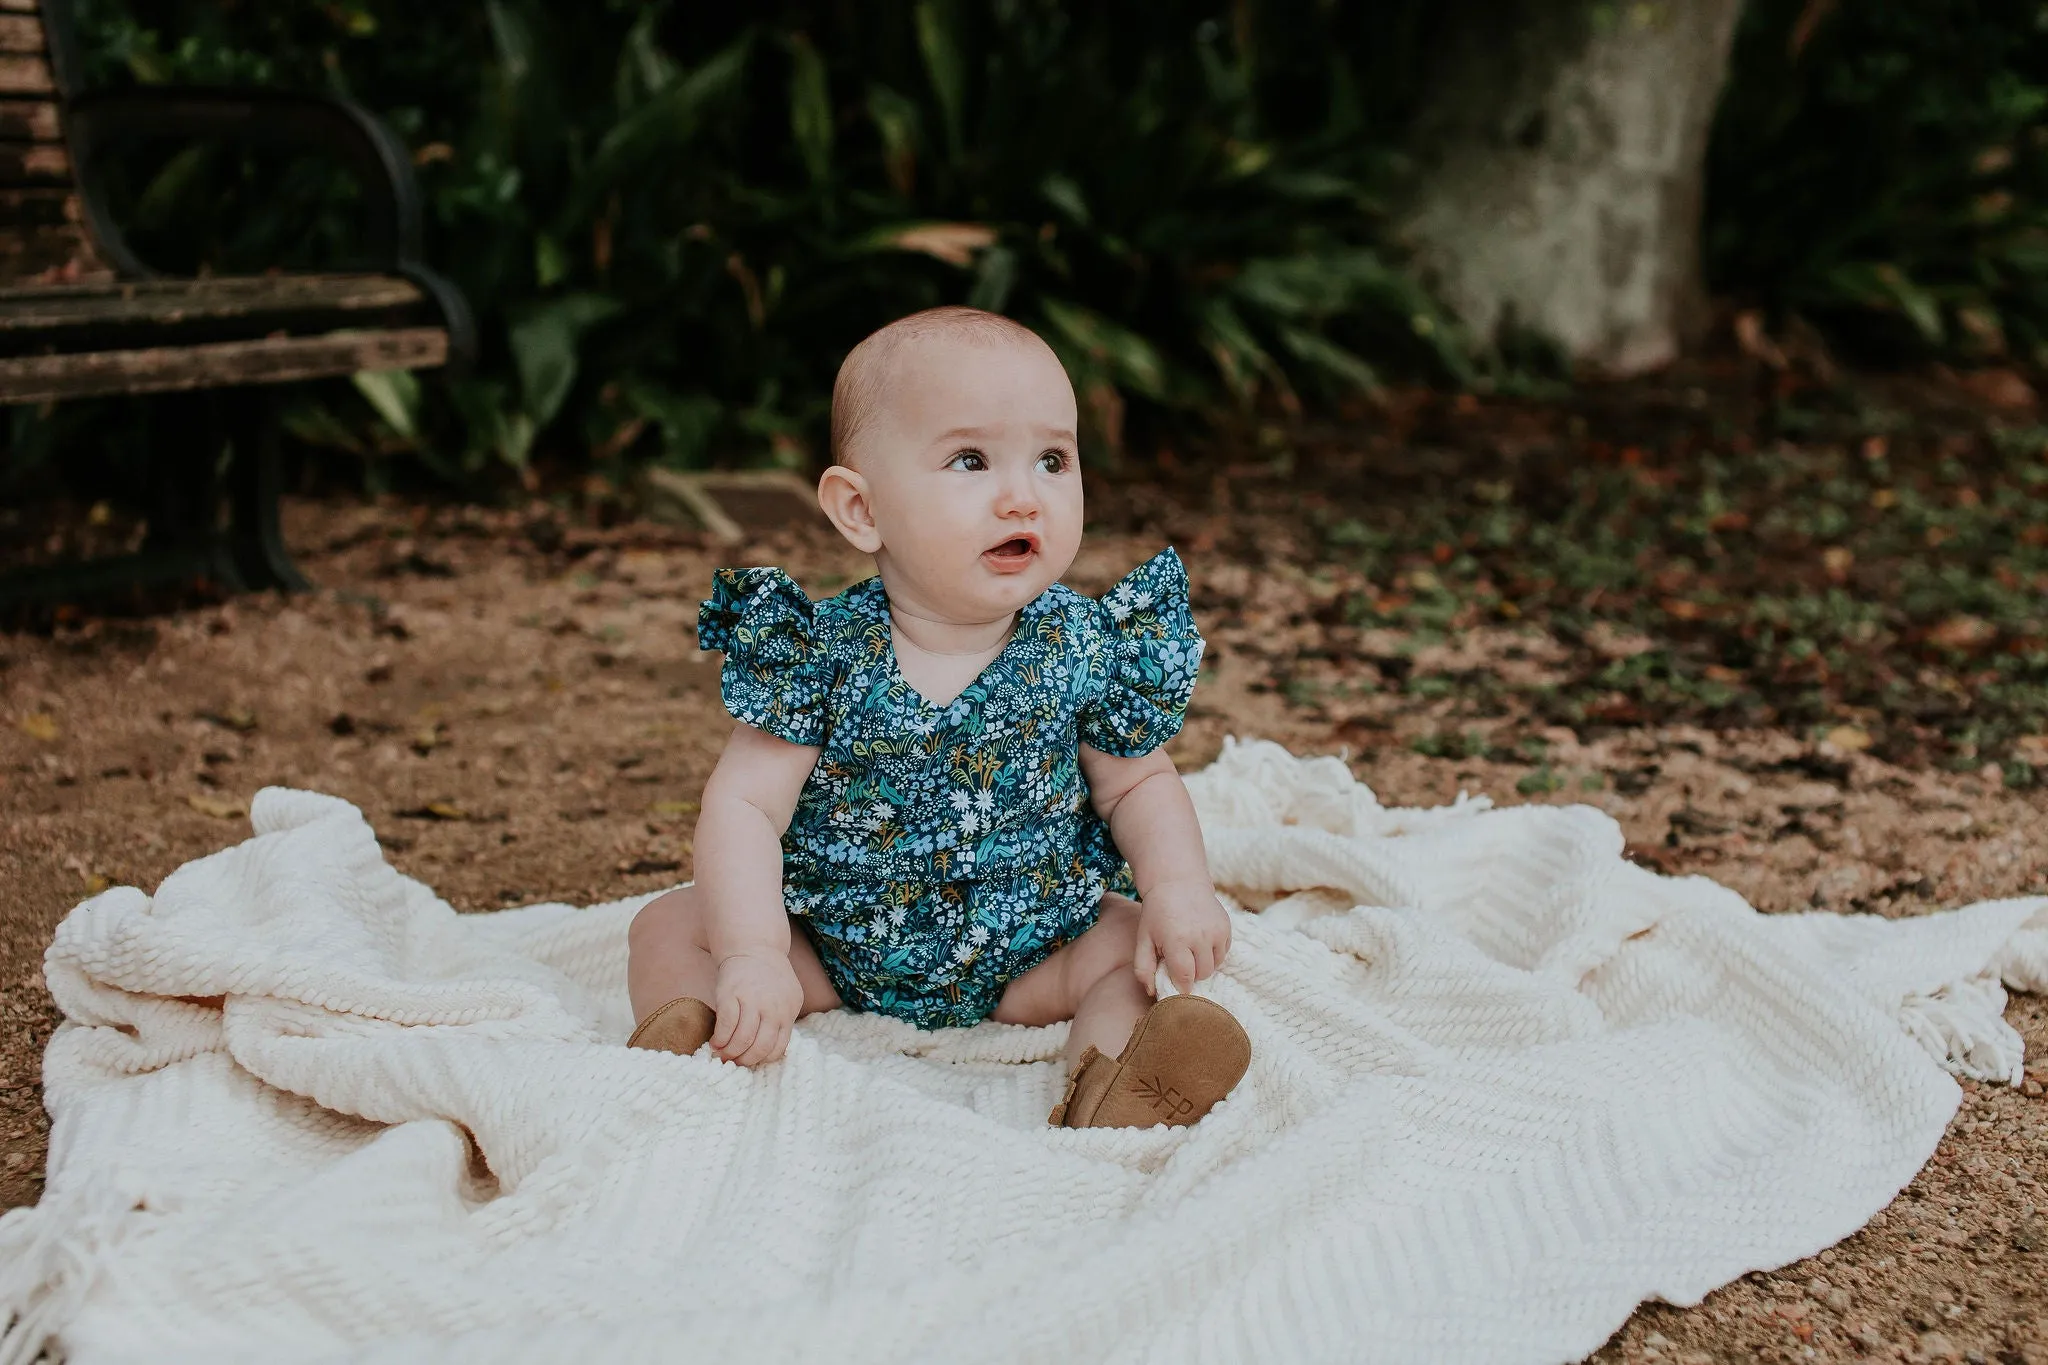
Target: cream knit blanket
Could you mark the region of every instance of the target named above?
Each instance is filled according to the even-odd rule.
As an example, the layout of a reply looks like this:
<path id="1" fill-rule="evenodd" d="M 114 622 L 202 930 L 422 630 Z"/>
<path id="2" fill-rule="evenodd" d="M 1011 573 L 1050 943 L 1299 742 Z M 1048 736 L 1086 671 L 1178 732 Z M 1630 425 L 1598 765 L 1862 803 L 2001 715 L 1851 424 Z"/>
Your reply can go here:
<path id="1" fill-rule="evenodd" d="M 1386 810 L 1336 762 L 1240 743 L 1191 779 L 1219 886 L 1280 901 L 1237 920 L 1229 966 L 1204 989 L 1242 1019 L 1255 1044 L 1252 1071 L 1231 1099 L 1191 1130 L 1048 1130 L 1065 1026 L 920 1033 L 892 1020 L 839 1013 L 806 1021 L 782 1063 L 759 1070 L 626 1049 L 625 928 L 641 900 L 462 916 L 387 866 L 361 814 L 333 797 L 269 788 L 254 803 L 255 838 L 176 871 L 153 896 L 120 887 L 78 906 L 48 950 L 47 979 L 66 1017 L 46 1057 L 47 1102 L 55 1117 L 46 1199 L 0 1222 L 0 1359 L 23 1361 L 48 1341 L 75 1362 L 474 1361 L 1228 1361 L 1553 1362 L 1590 1352 L 1646 1297 L 1687 1304 L 1742 1273 L 1811 1254 L 1863 1225 L 1927 1160 L 1959 1100 L 1948 1071 L 2016 1079 L 2021 1042 L 2002 1020 L 2003 989 L 2048 987 L 2048 900 L 1996 902 L 1903 922 L 1824 915 L 1762 917 L 1717 884 L 1655 876 L 1624 861 L 1618 828 L 1592 808 Z"/>

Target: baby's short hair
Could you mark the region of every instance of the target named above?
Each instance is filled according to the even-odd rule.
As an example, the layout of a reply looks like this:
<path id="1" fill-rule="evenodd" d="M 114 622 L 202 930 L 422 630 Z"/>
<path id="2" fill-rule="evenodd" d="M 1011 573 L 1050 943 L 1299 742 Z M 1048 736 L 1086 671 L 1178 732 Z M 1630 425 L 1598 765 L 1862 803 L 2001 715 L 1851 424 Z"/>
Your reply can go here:
<path id="1" fill-rule="evenodd" d="M 974 345 L 1020 343 L 1045 347 L 1043 339 L 1030 329 L 1002 315 L 970 307 L 953 305 L 931 308 L 898 319 L 867 336 L 847 354 L 836 376 L 831 407 L 830 454 L 834 464 L 846 464 L 849 447 L 873 412 L 888 377 L 891 362 L 905 345 L 937 336 Z"/>

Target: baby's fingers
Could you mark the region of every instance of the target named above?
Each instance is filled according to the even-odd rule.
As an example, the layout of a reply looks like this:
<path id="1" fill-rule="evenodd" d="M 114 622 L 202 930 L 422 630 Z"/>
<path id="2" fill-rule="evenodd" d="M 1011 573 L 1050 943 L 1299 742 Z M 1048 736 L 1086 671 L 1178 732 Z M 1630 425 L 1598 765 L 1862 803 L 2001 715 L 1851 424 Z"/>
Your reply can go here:
<path id="1" fill-rule="evenodd" d="M 750 1003 L 742 1001 L 732 1035 L 725 1046 L 719 1050 L 721 1057 L 729 1061 L 739 1061 L 754 1044 L 762 1025 L 762 1017 L 760 1011 Z"/>
<path id="2" fill-rule="evenodd" d="M 742 1066 L 753 1067 L 771 1062 L 780 1057 L 787 1037 L 787 1029 L 764 1019 L 752 1044 L 745 1053 L 734 1059 Z"/>
<path id="3" fill-rule="evenodd" d="M 714 1003 L 714 1025 L 712 1034 L 709 1040 L 715 1052 L 723 1056 L 741 1017 L 742 1011 L 738 997 L 728 990 L 721 989 L 716 992 L 717 998 Z"/>
<path id="4" fill-rule="evenodd" d="M 1133 965 L 1137 979 L 1148 995 L 1153 993 L 1158 962 L 1156 949 L 1150 935 L 1140 930 Z"/>
<path id="5" fill-rule="evenodd" d="M 1197 978 L 1195 949 L 1189 945 L 1179 945 L 1169 951 L 1166 960 L 1168 975 L 1178 990 L 1188 992 Z"/>

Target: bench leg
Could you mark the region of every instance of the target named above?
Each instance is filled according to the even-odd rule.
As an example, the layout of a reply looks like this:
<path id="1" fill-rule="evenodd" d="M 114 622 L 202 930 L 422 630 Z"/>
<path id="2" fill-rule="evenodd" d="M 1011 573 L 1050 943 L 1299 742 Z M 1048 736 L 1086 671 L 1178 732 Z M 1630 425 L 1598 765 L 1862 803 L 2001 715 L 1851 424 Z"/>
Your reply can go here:
<path id="1" fill-rule="evenodd" d="M 276 588 L 289 592 L 309 590 L 311 586 L 291 558 L 282 538 L 279 515 L 281 484 L 279 445 L 281 414 L 276 396 L 268 389 L 233 390 L 221 397 L 229 415 L 228 425 L 234 450 L 230 473 L 231 520 L 230 553 L 242 579 L 250 589 Z"/>
<path id="2" fill-rule="evenodd" d="M 160 397 L 151 403 L 152 436 L 148 469 L 148 532 L 142 554 L 135 563 L 138 584 L 196 574 L 230 594 L 247 587 L 220 534 L 222 432 L 211 393 L 179 393 Z"/>

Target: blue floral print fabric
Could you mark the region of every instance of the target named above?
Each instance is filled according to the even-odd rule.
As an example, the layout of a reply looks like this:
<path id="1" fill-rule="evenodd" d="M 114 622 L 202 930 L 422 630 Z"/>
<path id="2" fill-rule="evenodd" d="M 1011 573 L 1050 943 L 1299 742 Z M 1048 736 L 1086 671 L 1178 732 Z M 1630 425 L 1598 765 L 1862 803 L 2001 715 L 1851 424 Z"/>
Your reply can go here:
<path id="1" fill-rule="evenodd" d="M 700 648 L 723 651 L 722 696 L 734 718 L 791 742 L 821 749 L 783 840 L 785 905 L 807 932 L 843 1000 L 857 1009 L 891 1014 L 927 1028 L 977 1023 L 993 1012 L 1006 984 L 1094 923 L 1104 891 L 1132 892 L 1130 872 L 1091 801 L 1078 761 L 1079 743 L 1126 758 L 1148 753 L 1180 731 L 1204 649 L 1190 612 L 1185 568 L 1170 548 L 1134 570 L 1098 601 L 1056 584 L 1021 610 L 1011 638 L 999 656 L 953 701 L 937 706 L 916 693 L 896 667 L 887 597 L 877 577 L 814 605 L 785 573 L 769 568 L 719 570 L 698 622 Z"/>

